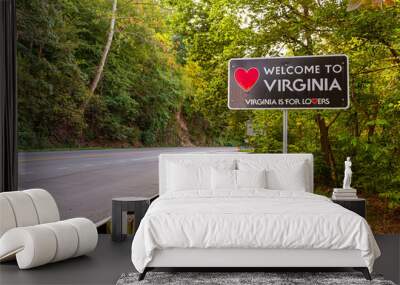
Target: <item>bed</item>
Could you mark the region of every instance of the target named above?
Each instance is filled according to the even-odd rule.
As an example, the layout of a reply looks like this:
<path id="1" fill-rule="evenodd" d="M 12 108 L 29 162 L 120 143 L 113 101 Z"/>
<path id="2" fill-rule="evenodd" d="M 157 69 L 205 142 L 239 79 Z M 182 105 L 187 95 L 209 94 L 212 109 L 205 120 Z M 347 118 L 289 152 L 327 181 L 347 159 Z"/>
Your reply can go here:
<path id="1" fill-rule="evenodd" d="M 334 203 L 330 199 L 313 193 L 313 156 L 309 154 L 250 154 L 242 153 L 222 154 L 162 154 L 159 158 L 159 197 L 151 204 L 136 233 L 132 245 L 132 261 L 136 269 L 141 273 L 138 279 L 143 279 L 147 271 L 153 268 L 214 267 L 233 267 L 238 269 L 260 267 L 351 267 L 362 271 L 366 278 L 370 280 L 374 261 L 379 256 L 380 252 L 369 226 L 364 218 Z"/>

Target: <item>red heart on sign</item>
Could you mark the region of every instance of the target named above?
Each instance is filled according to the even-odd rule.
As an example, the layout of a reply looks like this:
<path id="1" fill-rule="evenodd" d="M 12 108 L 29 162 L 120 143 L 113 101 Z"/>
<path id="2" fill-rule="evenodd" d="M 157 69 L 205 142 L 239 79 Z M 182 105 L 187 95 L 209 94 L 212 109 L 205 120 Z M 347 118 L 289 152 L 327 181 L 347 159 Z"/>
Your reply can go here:
<path id="1" fill-rule="evenodd" d="M 312 102 L 313 104 L 317 104 L 318 103 L 318 99 L 316 98 L 312 98 Z"/>
<path id="2" fill-rule="evenodd" d="M 254 67 L 247 70 L 243 68 L 237 68 L 234 73 L 234 75 L 236 82 L 244 91 L 248 91 L 254 86 L 257 81 L 259 77 L 259 72 L 257 68 Z"/>

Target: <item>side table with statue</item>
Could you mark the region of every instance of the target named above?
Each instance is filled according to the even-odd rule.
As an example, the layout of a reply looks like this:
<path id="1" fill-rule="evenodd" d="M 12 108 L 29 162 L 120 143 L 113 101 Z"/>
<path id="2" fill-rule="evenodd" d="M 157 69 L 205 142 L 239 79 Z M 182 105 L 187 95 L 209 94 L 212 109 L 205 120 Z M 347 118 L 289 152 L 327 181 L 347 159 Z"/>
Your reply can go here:
<path id="1" fill-rule="evenodd" d="M 366 216 L 366 200 L 361 198 L 357 198 L 357 190 L 351 187 L 352 173 L 351 169 L 352 165 L 351 159 L 349 156 L 344 163 L 345 167 L 343 183 L 343 188 L 334 188 L 332 195 L 332 201 L 356 213 L 365 218 Z"/>

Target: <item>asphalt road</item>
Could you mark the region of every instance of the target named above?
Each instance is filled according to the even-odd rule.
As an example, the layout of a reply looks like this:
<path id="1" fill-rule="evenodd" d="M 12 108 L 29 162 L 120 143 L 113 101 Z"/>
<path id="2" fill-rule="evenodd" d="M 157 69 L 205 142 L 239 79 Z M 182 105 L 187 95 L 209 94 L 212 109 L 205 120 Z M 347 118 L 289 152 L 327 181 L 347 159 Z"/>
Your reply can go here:
<path id="1" fill-rule="evenodd" d="M 48 190 L 54 197 L 58 205 L 62 219 L 77 217 L 86 217 L 97 222 L 111 215 L 111 197 L 130 196 L 149 196 L 158 192 L 158 154 L 163 153 L 206 152 L 234 152 L 237 148 L 134 148 L 130 149 L 94 150 L 70 151 L 34 152 L 19 153 L 19 189 L 40 188 Z"/>

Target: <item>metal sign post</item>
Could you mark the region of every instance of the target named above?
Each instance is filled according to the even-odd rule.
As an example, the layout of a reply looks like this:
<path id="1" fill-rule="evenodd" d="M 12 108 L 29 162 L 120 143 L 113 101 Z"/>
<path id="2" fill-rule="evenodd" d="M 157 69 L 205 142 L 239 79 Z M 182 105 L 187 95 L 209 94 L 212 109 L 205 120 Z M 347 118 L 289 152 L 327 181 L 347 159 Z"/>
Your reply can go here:
<path id="1" fill-rule="evenodd" d="M 282 111 L 283 115 L 283 146 L 282 153 L 287 153 L 288 151 L 288 111 L 287 109 L 283 109 Z"/>

